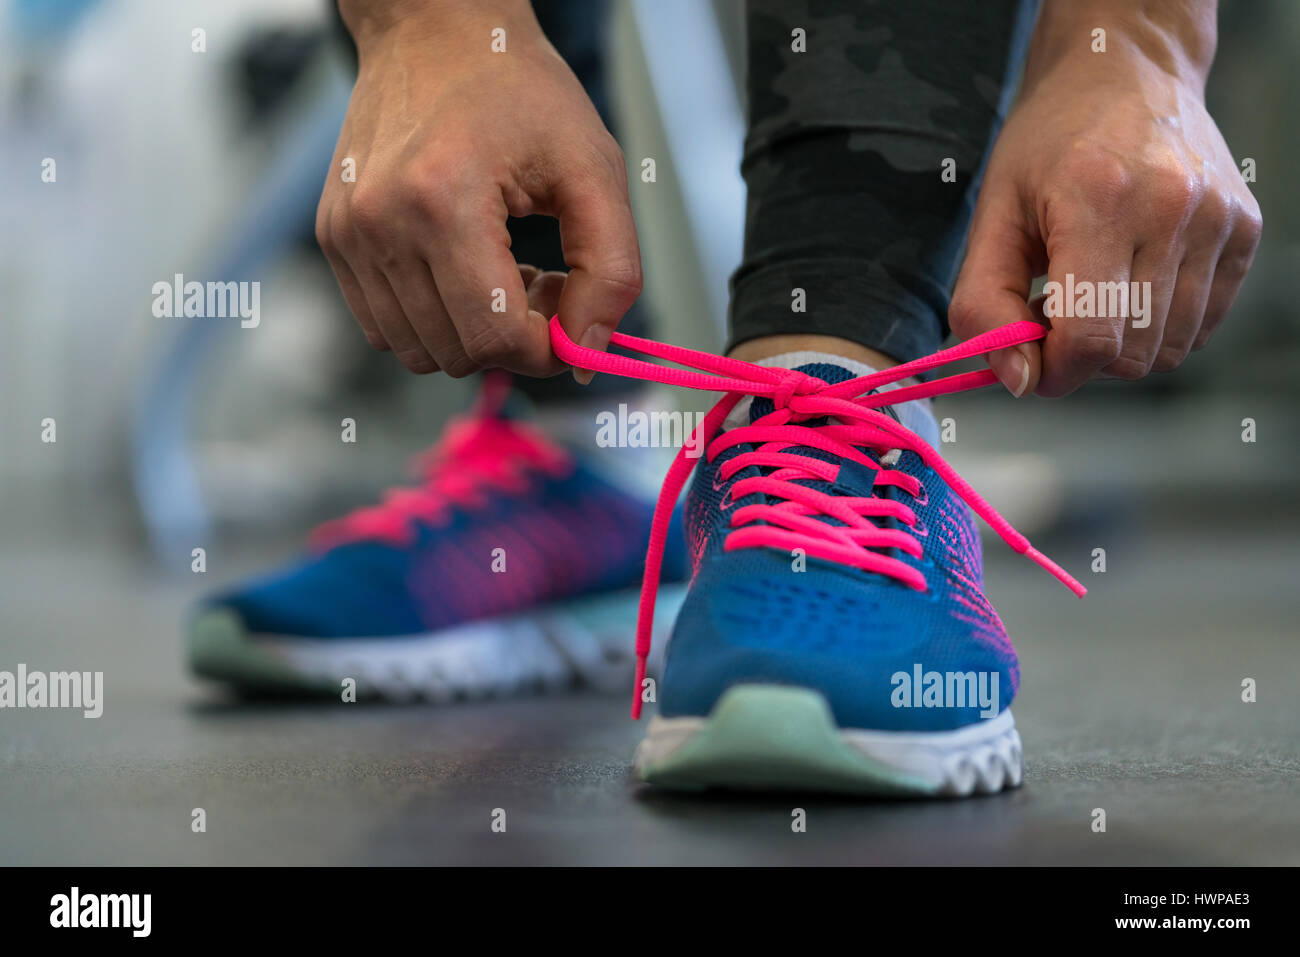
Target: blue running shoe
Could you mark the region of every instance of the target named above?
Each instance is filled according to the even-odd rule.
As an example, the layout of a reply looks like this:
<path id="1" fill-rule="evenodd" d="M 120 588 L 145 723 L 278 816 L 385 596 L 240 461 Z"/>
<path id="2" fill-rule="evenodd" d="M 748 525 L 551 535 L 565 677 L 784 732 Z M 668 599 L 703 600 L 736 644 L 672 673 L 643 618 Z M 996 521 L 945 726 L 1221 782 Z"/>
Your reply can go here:
<path id="1" fill-rule="evenodd" d="M 661 686 L 639 680 L 634 716 L 642 703 L 657 699 L 658 710 L 633 761 L 642 780 L 666 787 L 817 790 L 872 795 L 966 795 L 1018 786 L 1022 778 L 1021 745 L 1009 707 L 1020 683 L 1017 657 L 999 617 L 983 593 L 981 549 L 972 507 L 1017 551 L 1039 563 L 1081 596 L 1085 590 L 1017 533 L 934 452 L 939 429 L 922 398 L 995 382 L 992 372 L 966 373 L 917 385 L 896 385 L 898 380 L 971 355 L 1042 336 L 1044 330 L 1027 321 L 977 338 L 959 347 L 883 372 L 816 352 L 779 356 L 759 366 L 615 335 L 614 343 L 706 370 L 714 375 L 663 369 L 623 357 L 602 360 L 566 342 L 551 324 L 557 355 L 583 367 L 728 393 L 705 420 L 694 446 L 706 448 L 685 503 L 686 542 L 695 572 L 671 635 Z M 667 510 L 692 469 L 681 455 L 666 481 L 650 551 L 637 654 L 649 650 L 655 552 L 667 529 Z"/>
<path id="2" fill-rule="evenodd" d="M 359 696 L 442 701 L 585 683 L 606 689 L 631 677 L 630 636 L 636 585 L 644 569 L 651 504 L 608 481 L 538 429 L 502 414 L 509 379 L 489 376 L 474 412 L 453 422 L 422 463 L 423 481 L 416 487 L 390 491 L 383 502 L 318 528 L 308 556 L 202 602 L 188 627 L 187 656 L 193 673 L 247 691 L 293 691 L 340 695 L 343 680 L 354 679 Z M 669 559 L 679 578 L 685 566 L 684 550 Z"/>

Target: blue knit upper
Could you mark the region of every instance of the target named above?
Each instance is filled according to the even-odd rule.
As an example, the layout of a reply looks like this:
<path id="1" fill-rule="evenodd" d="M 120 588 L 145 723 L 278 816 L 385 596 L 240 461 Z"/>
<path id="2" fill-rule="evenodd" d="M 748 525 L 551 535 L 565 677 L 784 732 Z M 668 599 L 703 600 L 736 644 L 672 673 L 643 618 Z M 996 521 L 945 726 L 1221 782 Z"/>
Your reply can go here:
<path id="1" fill-rule="evenodd" d="M 659 701 L 663 716 L 707 715 L 726 689 L 739 683 L 762 682 L 805 686 L 822 692 L 842 728 L 931 731 L 958 728 L 979 720 L 981 708 L 974 700 L 962 708 L 950 700 L 941 707 L 897 707 L 900 672 L 983 673 L 988 688 L 996 674 L 1000 711 L 1010 703 L 1019 679 L 1017 660 L 1001 622 L 983 593 L 980 543 L 970 510 L 913 452 L 904 452 L 895 468 L 919 478 L 928 496 L 919 503 L 892 485 L 874 489 L 875 494 L 900 497 L 915 510 L 924 529 L 921 560 L 892 549 L 889 554 L 923 571 L 930 591 L 922 593 L 894 579 L 813 557 L 803 558 L 804 571 L 791 553 L 771 548 L 722 550 L 734 508 L 769 500 L 757 493 L 732 502 L 729 488 L 742 479 L 760 474 L 758 467 L 744 468 L 725 483 L 718 480 L 720 465 L 754 447 L 741 444 L 698 466 L 686 503 L 686 533 L 696 573 L 671 637 Z M 823 490 L 861 496 L 873 494 L 873 469 L 846 462 L 835 483 L 805 481 Z M 846 370 L 818 365 L 799 370 L 833 383 L 851 377 Z M 752 419 L 771 410 L 765 400 L 754 400 Z M 839 461 L 823 452 L 813 451 L 817 458 Z"/>
<path id="2" fill-rule="evenodd" d="M 356 541 L 306 556 L 207 600 L 205 606 L 235 610 L 250 632 L 315 638 L 338 639 L 424 634 L 472 620 L 511 614 L 545 603 L 636 585 L 641 580 L 653 504 L 634 498 L 580 465 L 563 478 L 536 476 L 525 494 L 493 493 L 483 506 L 454 511 L 444 525 L 413 521 L 411 542 L 399 545 L 378 541 Z M 685 563 L 679 530 L 670 540 L 679 544 L 665 555 L 665 578 L 681 578 Z M 493 551 L 504 548 L 506 573 L 493 572 Z"/>

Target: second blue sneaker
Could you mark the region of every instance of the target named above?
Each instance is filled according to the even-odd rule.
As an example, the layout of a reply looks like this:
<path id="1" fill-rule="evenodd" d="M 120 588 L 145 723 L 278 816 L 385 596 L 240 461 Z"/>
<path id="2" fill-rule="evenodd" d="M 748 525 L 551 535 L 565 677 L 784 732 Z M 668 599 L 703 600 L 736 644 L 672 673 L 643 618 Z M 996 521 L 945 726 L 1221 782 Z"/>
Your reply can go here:
<path id="1" fill-rule="evenodd" d="M 360 695 L 399 700 L 420 697 L 435 701 L 486 696 L 580 682 L 608 689 L 631 677 L 630 631 L 645 555 L 651 504 L 600 474 L 538 428 L 506 416 L 502 411 L 508 380 L 498 378 L 487 383 L 474 412 L 451 423 L 441 441 L 424 460 L 420 484 L 390 492 L 383 502 L 320 527 L 306 556 L 203 601 L 189 624 L 185 651 L 194 674 L 241 690 L 315 692 L 338 697 L 349 678 Z M 673 559 L 680 575 L 684 556 Z"/>

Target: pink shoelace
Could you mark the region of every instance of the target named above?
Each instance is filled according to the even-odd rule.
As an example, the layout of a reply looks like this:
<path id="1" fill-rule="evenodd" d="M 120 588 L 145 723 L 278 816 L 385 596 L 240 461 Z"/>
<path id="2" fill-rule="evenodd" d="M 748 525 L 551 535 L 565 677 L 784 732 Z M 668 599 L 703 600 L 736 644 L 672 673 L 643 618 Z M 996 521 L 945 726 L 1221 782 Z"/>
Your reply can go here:
<path id="1" fill-rule="evenodd" d="M 697 427 L 692 448 L 704 448 L 709 463 L 730 446 L 750 443 L 755 449 L 732 458 L 718 471 L 721 482 L 750 465 L 776 469 L 768 474 L 741 480 L 731 488 L 734 500 L 759 491 L 779 503 L 750 505 L 735 510 L 724 546 L 727 551 L 744 548 L 804 549 L 804 553 L 888 576 L 924 592 L 928 587 L 923 574 L 905 562 L 872 549 L 898 549 L 919 559 L 923 549 L 915 533 L 917 514 L 902 501 L 884 498 L 836 496 L 796 482 L 813 479 L 835 482 L 840 465 L 787 450 L 797 446 L 819 449 L 875 470 L 875 486 L 896 486 L 921 503 L 928 498 L 920 480 L 870 459 L 857 448 L 913 451 L 1013 549 L 1044 568 L 1081 598 L 1087 593 L 1082 584 L 1031 545 L 921 438 L 877 408 L 987 386 L 998 382 L 991 369 L 962 373 L 869 395 L 869 391 L 954 362 L 1042 338 L 1048 329 L 1029 321 L 1013 323 L 915 361 L 836 384 L 792 370 L 771 368 L 614 332 L 611 344 L 697 370 L 678 369 L 578 346 L 565 333 L 556 316 L 549 322 L 552 346 L 559 359 L 577 368 L 725 394 Z M 665 543 L 673 509 L 694 467 L 684 443 L 668 471 L 655 507 L 640 601 L 636 639 L 637 664 L 632 716 L 638 719 Z M 770 397 L 775 409 L 748 425 L 720 432 L 726 417 L 743 397 Z M 871 518 L 893 518 L 914 531 L 880 528 Z M 829 525 L 817 516 L 837 518 L 843 526 Z M 799 424 L 814 419 L 828 419 L 818 427 Z"/>
<path id="2" fill-rule="evenodd" d="M 312 546 L 324 550 L 354 541 L 375 540 L 402 546 L 411 542 L 414 521 L 437 523 L 448 519 L 452 510 L 486 504 L 488 492 L 522 493 L 528 488 L 531 474 L 564 475 L 573 467 L 570 457 L 538 431 L 526 425 L 503 418 L 500 412 L 510 388 L 510 376 L 504 372 L 487 374 L 474 411 L 449 423 L 439 443 L 419 458 L 415 467 L 422 479 L 418 486 L 388 490 L 380 504 L 363 508 L 318 527 L 311 536 Z"/>

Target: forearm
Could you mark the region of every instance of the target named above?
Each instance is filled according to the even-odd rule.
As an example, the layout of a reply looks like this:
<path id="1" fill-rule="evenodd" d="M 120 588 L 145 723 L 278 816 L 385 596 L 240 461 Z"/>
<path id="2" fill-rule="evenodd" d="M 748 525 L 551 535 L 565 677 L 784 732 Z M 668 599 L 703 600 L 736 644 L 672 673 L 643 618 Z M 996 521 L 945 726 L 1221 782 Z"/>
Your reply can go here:
<path id="1" fill-rule="evenodd" d="M 1140 58 L 1198 91 L 1203 91 L 1217 46 L 1217 0 L 1044 0 L 1031 46 L 1024 82 L 1027 89 L 1060 62 L 1082 56 L 1096 56 L 1098 68 L 1104 69 L 1109 54 Z M 1105 29 L 1106 54 L 1093 52 L 1094 29 Z"/>

